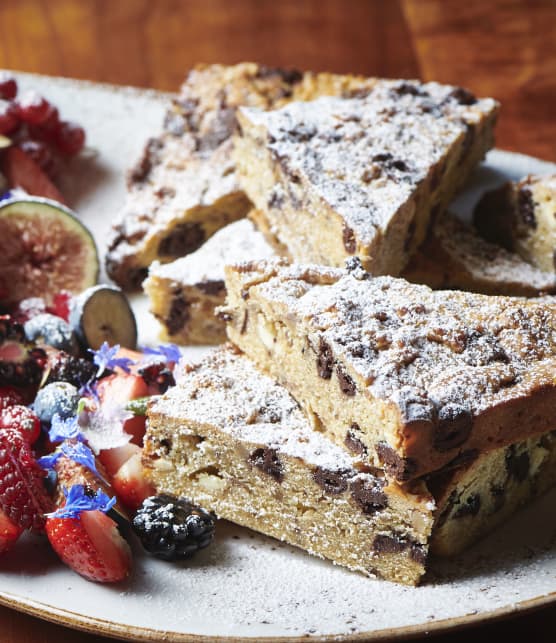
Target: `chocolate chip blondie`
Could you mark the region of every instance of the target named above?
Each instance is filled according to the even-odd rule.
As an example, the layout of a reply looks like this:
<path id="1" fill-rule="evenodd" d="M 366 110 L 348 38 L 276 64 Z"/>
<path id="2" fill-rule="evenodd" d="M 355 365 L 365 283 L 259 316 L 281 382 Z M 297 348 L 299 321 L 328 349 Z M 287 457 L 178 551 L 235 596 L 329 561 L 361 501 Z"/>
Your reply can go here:
<path id="1" fill-rule="evenodd" d="M 216 512 L 219 516 L 298 546 L 311 553 L 366 574 L 408 584 L 417 584 L 425 571 L 428 554 L 453 555 L 468 546 L 514 512 L 517 507 L 554 484 L 556 476 L 556 434 L 551 433 L 481 455 L 469 450 L 452 468 L 405 485 L 389 481 L 382 471 L 365 464 L 357 450 L 352 454 L 332 443 L 324 434 L 313 430 L 288 391 L 255 369 L 251 362 L 230 345 L 218 349 L 198 364 L 189 366 L 176 385 L 150 407 L 144 454 L 145 471 L 159 491 L 183 495 Z"/>
<path id="2" fill-rule="evenodd" d="M 329 441 L 323 434 L 312 431 L 297 404 L 284 388 L 256 370 L 252 363 L 230 346 L 213 353 L 198 365 L 190 367 L 175 386 L 150 407 L 143 462 L 147 476 L 153 481 L 158 491 L 185 495 L 224 518 L 280 539 L 354 570 L 407 584 L 416 584 L 424 573 L 435 503 L 423 483 L 418 482 L 406 489 L 386 479 L 382 472 L 366 465 Z"/>
<path id="3" fill-rule="evenodd" d="M 309 100 L 322 95 L 341 95 L 372 86 L 375 81 L 361 77 L 268 68 L 254 63 L 242 63 L 234 66 L 214 65 L 198 65 L 188 75 L 178 96 L 172 100 L 165 117 L 163 133 L 147 142 L 142 156 L 128 175 L 128 192 L 125 204 L 115 220 L 108 243 L 106 269 L 109 276 L 122 287 L 129 290 L 137 290 L 147 275 L 148 266 L 155 260 L 167 262 L 194 251 L 218 229 L 246 215 L 250 207 L 249 200 L 238 183 L 232 154 L 232 134 L 237 129 L 236 112 L 240 104 L 268 110 L 294 100 Z"/>
<path id="4" fill-rule="evenodd" d="M 225 303 L 224 265 L 251 259 L 264 259 L 275 255 L 273 250 L 249 220 L 243 219 L 221 229 L 200 248 L 191 254 L 167 264 L 154 263 L 149 270 L 149 276 L 142 286 L 149 299 L 150 311 L 162 324 L 162 339 L 180 344 L 219 344 L 226 340 L 225 323 L 215 315 L 215 308 Z"/>
<path id="5" fill-rule="evenodd" d="M 498 189 L 488 193 L 481 199 L 474 212 L 474 224 L 485 238 L 520 254 L 523 258 L 544 271 L 552 273 L 556 272 L 556 175 L 542 177 L 529 176 L 518 182 L 508 182 Z"/>
<path id="6" fill-rule="evenodd" d="M 476 99 L 468 90 L 434 83 L 378 80 L 373 87 L 349 98 L 327 97 L 308 102 L 295 102 L 270 112 L 241 108 L 238 113 L 239 128 L 234 151 L 240 183 L 256 208 L 260 230 L 270 232 L 269 240 L 287 249 L 291 259 L 341 267 L 347 257 L 357 255 L 371 274 L 399 274 L 414 251 L 425 238 L 427 229 L 466 181 L 470 173 L 493 144 L 493 130 L 499 105 L 492 99 Z"/>
<path id="7" fill-rule="evenodd" d="M 284 259 L 240 264 L 226 268 L 227 303 L 220 313 L 226 320 L 229 339 L 287 388 L 304 409 L 316 430 L 326 432 L 335 442 L 351 448 L 355 443 L 372 465 L 384 467 L 389 476 L 402 482 L 439 469 L 469 450 L 487 451 L 553 429 L 556 398 L 556 306 L 519 298 L 495 297 L 456 291 L 437 291 L 393 277 L 370 277 L 354 257 L 346 270 L 313 265 L 291 265 Z"/>
<path id="8" fill-rule="evenodd" d="M 402 276 L 410 282 L 425 284 L 435 289 L 456 289 L 485 294 L 532 297 L 556 292 L 556 277 L 554 272 L 544 272 L 522 259 L 519 255 L 487 241 L 480 237 L 473 228 L 450 214 L 442 215 L 431 230 L 424 243 L 412 257 Z"/>

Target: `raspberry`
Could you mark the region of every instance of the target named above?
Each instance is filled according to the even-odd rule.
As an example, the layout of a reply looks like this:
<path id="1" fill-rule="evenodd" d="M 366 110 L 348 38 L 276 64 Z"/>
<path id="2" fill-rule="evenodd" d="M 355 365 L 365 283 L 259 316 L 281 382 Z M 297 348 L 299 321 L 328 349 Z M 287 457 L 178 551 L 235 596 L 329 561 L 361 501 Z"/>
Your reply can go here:
<path id="1" fill-rule="evenodd" d="M 46 492 L 43 481 L 45 474 L 37 463 L 27 442 L 16 429 L 1 429 L 0 434 L 0 508 L 13 523 L 24 529 L 29 529 L 40 532 L 44 529 L 45 521 L 45 514 L 52 510 L 53 504 Z"/>
<path id="2" fill-rule="evenodd" d="M 49 119 L 52 115 L 54 108 L 45 98 L 33 91 L 29 91 L 22 96 L 17 102 L 17 110 L 20 119 L 27 123 L 37 125 L 42 123 Z"/>
<path id="3" fill-rule="evenodd" d="M 9 386 L 0 387 L 0 413 L 11 406 L 23 404 L 24 400 L 23 396 L 18 390 L 13 387 Z"/>
<path id="4" fill-rule="evenodd" d="M 69 321 L 70 308 L 72 297 L 71 293 L 65 290 L 60 291 L 62 292 L 56 294 L 53 299 L 52 305 L 47 307 L 47 311 L 52 314 L 57 316 L 65 320 L 66 322 Z"/>
<path id="5" fill-rule="evenodd" d="M 75 123 L 67 121 L 61 121 L 56 136 L 56 144 L 59 152 L 65 155 L 72 156 L 78 154 L 83 148 L 85 141 L 85 133 L 84 129 Z"/>
<path id="6" fill-rule="evenodd" d="M 149 364 L 138 369 L 138 373 L 144 380 L 149 387 L 153 389 L 153 393 L 158 394 L 164 394 L 168 388 L 175 385 L 175 379 L 171 370 L 162 362 Z"/>
<path id="7" fill-rule="evenodd" d="M 13 429 L 18 431 L 29 444 L 34 444 L 40 435 L 41 425 L 40 421 L 36 414 L 29 408 L 20 404 L 16 404 L 7 408 L 0 413 L 0 429 Z"/>
<path id="8" fill-rule="evenodd" d="M 16 129 L 19 124 L 19 119 L 16 108 L 13 103 L 1 100 L 0 101 L 0 135 L 6 135 L 11 133 Z"/>

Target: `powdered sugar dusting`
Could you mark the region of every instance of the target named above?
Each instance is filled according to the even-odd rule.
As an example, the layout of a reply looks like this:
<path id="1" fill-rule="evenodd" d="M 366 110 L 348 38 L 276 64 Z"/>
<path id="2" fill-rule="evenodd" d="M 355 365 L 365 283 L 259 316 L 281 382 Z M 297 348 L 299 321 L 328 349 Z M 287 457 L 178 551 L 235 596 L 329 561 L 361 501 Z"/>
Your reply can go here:
<path id="1" fill-rule="evenodd" d="M 229 347 L 212 352 L 210 358 L 186 369 L 183 375 L 177 379 L 177 385 L 156 401 L 150 410 L 150 414 L 162 414 L 178 420 L 207 423 L 242 440 L 261 444 L 290 456 L 302 459 L 309 464 L 333 471 L 354 469 L 357 461 L 344 450 L 333 444 L 319 433 L 312 430 L 296 402 L 285 389 L 255 369 L 251 362 Z"/>
<path id="2" fill-rule="evenodd" d="M 491 99 L 477 100 L 454 87 L 440 84 L 382 80 L 377 82 L 373 90 L 361 98 L 342 99 L 327 97 L 307 103 L 297 102 L 267 113 L 246 109 L 241 110 L 253 124 L 266 128 L 268 147 L 295 183 L 304 175 L 310 187 L 339 213 L 364 244 L 370 243 L 379 229 L 385 229 L 393 215 L 408 199 L 433 166 L 438 163 L 453 145 L 465 132 L 496 108 L 496 102 Z"/>
<path id="3" fill-rule="evenodd" d="M 437 405 L 455 403 L 476 413 L 507 400 L 519 398 L 542 386 L 553 387 L 556 364 L 556 307 L 548 304 L 506 297 L 493 297 L 461 292 L 433 291 L 428 288 L 391 277 L 359 278 L 349 273 L 319 268 L 260 262 L 244 279 L 262 282 L 253 287 L 264 300 L 286 308 L 290 319 L 302 324 L 312 346 L 318 346 L 320 338 L 331 346 L 335 356 L 351 366 L 363 379 L 374 396 L 390 400 L 402 387 L 410 387 L 413 392 Z"/>
<path id="4" fill-rule="evenodd" d="M 216 233 L 197 251 L 187 256 L 167 264 L 154 263 L 151 267 L 149 275 L 161 279 L 166 279 L 180 286 L 187 285 L 192 285 L 209 281 L 224 281 L 224 265 L 239 262 L 249 259 L 262 259 L 271 257 L 275 254 L 262 235 L 247 218 L 228 225 Z"/>

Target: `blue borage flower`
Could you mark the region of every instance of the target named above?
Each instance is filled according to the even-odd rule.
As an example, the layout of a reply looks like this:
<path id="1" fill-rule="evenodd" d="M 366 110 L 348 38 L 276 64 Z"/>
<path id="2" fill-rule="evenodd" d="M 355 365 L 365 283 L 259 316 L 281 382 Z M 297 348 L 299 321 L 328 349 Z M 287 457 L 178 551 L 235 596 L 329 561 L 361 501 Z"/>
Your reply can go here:
<path id="1" fill-rule="evenodd" d="M 58 450 L 51 454 L 42 457 L 37 461 L 40 466 L 46 469 L 54 469 L 57 460 L 63 455 L 77 463 L 81 464 L 86 467 L 95 474 L 99 479 L 104 479 L 97 469 L 96 464 L 95 457 L 92 451 L 88 446 L 81 442 L 71 442 L 65 441 Z"/>
<path id="2" fill-rule="evenodd" d="M 5 192 L 0 194 L 0 201 L 11 199 L 13 196 L 13 195 L 12 191 L 9 190 Z"/>
<path id="3" fill-rule="evenodd" d="M 73 416 L 66 419 L 62 419 L 59 414 L 54 414 L 49 431 L 49 440 L 54 443 L 62 442 L 69 439 L 84 441 L 84 438 L 81 433 L 81 428 L 78 422 L 78 416 Z"/>
<path id="4" fill-rule="evenodd" d="M 89 398 L 93 400 L 98 403 L 100 402 L 100 398 L 98 393 L 97 384 L 96 380 L 89 380 L 79 389 L 79 393 L 82 398 Z"/>
<path id="5" fill-rule="evenodd" d="M 63 492 L 66 499 L 66 504 L 53 513 L 46 514 L 47 517 L 54 518 L 79 518 L 82 511 L 90 511 L 99 510 L 106 513 L 116 504 L 116 497 L 111 498 L 99 488 L 92 496 L 89 491 L 84 485 L 74 485 L 68 490 L 64 488 Z"/>
<path id="6" fill-rule="evenodd" d="M 144 354 L 148 356 L 159 356 L 163 357 L 166 362 L 178 363 L 182 356 L 180 349 L 174 344 L 162 344 L 155 348 L 145 347 L 140 348 Z"/>
<path id="7" fill-rule="evenodd" d="M 116 357 L 121 345 L 117 344 L 112 347 L 105 341 L 97 351 L 89 349 L 89 352 L 93 354 L 93 363 L 98 366 L 97 377 L 99 377 L 107 369 L 113 370 L 114 368 L 118 367 L 128 373 L 130 372 L 130 367 L 136 362 L 128 357 Z"/>

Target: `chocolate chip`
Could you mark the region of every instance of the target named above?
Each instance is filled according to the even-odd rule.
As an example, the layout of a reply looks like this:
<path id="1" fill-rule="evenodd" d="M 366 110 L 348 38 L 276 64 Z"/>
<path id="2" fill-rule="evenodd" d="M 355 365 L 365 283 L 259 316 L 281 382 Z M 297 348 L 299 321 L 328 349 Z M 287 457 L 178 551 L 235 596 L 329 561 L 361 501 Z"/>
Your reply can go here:
<path id="1" fill-rule="evenodd" d="M 410 558 L 415 562 L 423 566 L 426 564 L 427 558 L 427 549 L 424 545 L 417 543 L 411 543 L 410 548 Z"/>
<path id="2" fill-rule="evenodd" d="M 535 205 L 532 193 L 529 188 L 523 187 L 518 191 L 518 211 L 524 224 L 533 229 L 537 229 L 537 223 L 535 215 Z"/>
<path id="3" fill-rule="evenodd" d="M 355 235 L 353 230 L 349 226 L 344 225 L 342 233 L 343 244 L 345 248 L 348 253 L 353 254 L 356 252 L 357 246 Z"/>
<path id="4" fill-rule="evenodd" d="M 158 251 L 159 255 L 167 257 L 181 257 L 196 250 L 205 241 L 205 233 L 202 227 L 199 223 L 180 223 L 173 228 L 166 237 L 159 242 Z"/>
<path id="5" fill-rule="evenodd" d="M 176 193 L 175 189 L 171 187 L 163 186 L 154 191 L 154 195 L 159 198 L 162 199 L 167 198 L 171 198 L 175 197 Z"/>
<path id="6" fill-rule="evenodd" d="M 173 296 L 168 314 L 164 320 L 164 324 L 166 327 L 169 335 L 174 335 L 181 331 L 186 323 L 189 319 L 189 303 L 180 292 Z"/>
<path id="7" fill-rule="evenodd" d="M 463 444 L 468 438 L 471 433 L 473 422 L 473 418 L 471 413 L 467 408 L 455 403 L 447 403 L 438 411 L 438 421 L 435 427 L 433 435 L 433 448 L 440 452 L 445 452 L 455 448 Z"/>
<path id="8" fill-rule="evenodd" d="M 252 452 L 248 459 L 248 462 L 274 478 L 277 482 L 281 483 L 283 479 L 283 466 L 279 458 L 275 449 L 265 448 L 259 448 Z"/>
<path id="9" fill-rule="evenodd" d="M 464 138 L 462 143 L 461 154 L 459 161 L 460 164 L 464 162 L 467 158 L 468 153 L 471 148 L 475 138 L 475 127 L 473 124 L 465 123 L 464 124 L 466 127 Z"/>
<path id="10" fill-rule="evenodd" d="M 227 107 L 221 107 L 215 112 L 214 117 L 209 126 L 196 141 L 196 149 L 201 152 L 211 152 L 232 136 L 236 127 L 236 113 L 235 109 Z"/>
<path id="11" fill-rule="evenodd" d="M 284 202 L 284 196 L 282 192 L 278 192 L 274 189 L 267 201 L 267 204 L 270 209 L 277 209 L 281 208 Z"/>
<path id="12" fill-rule="evenodd" d="M 355 383 L 351 377 L 347 373 L 344 369 L 345 368 L 338 363 L 336 370 L 340 389 L 345 395 L 350 396 L 355 396 L 356 392 L 356 387 Z"/>
<path id="13" fill-rule="evenodd" d="M 406 237 L 404 241 L 404 252 L 408 252 L 414 238 L 416 230 L 416 221 L 413 219 L 410 223 L 407 230 Z"/>
<path id="14" fill-rule="evenodd" d="M 409 480 L 414 476 L 417 469 L 417 464 L 414 459 L 401 457 L 394 449 L 384 442 L 378 442 L 375 448 L 378 458 L 388 474 L 401 482 Z"/>
<path id="15" fill-rule="evenodd" d="M 461 87 L 457 87 L 447 96 L 453 99 L 457 102 L 462 105 L 472 105 L 477 103 L 477 98 L 470 91 L 466 89 Z"/>
<path id="16" fill-rule="evenodd" d="M 463 451 L 441 468 L 442 469 L 436 473 L 444 473 L 459 468 L 463 466 L 467 466 L 476 460 L 480 452 L 476 449 L 470 449 Z"/>
<path id="17" fill-rule="evenodd" d="M 139 183 L 144 181 L 150 172 L 153 166 L 157 161 L 158 155 L 158 151 L 162 148 L 163 144 L 159 139 L 153 138 L 149 138 L 143 151 L 141 158 L 128 174 L 127 178 L 128 188 L 134 183 Z"/>
<path id="18" fill-rule="evenodd" d="M 225 291 L 225 284 L 223 280 L 209 280 L 204 282 L 200 282 L 195 285 L 196 288 L 205 294 L 210 295 L 217 295 Z"/>
<path id="19" fill-rule="evenodd" d="M 303 73 L 296 69 L 285 69 L 265 66 L 260 64 L 256 74 L 256 78 L 263 79 L 278 77 L 282 79 L 285 83 L 293 85 L 298 83 L 303 79 Z"/>
<path id="20" fill-rule="evenodd" d="M 481 505 L 481 498 L 479 494 L 472 494 L 467 498 L 466 502 L 458 507 L 452 516 L 456 519 L 461 518 L 467 516 L 473 516 L 477 515 L 480 509 Z"/>
<path id="21" fill-rule="evenodd" d="M 517 452 L 515 445 L 511 445 L 506 451 L 505 458 L 505 466 L 507 473 L 517 481 L 522 482 L 527 479 L 530 467 L 530 459 L 528 453 L 525 451 L 519 454 Z"/>
<path id="22" fill-rule="evenodd" d="M 505 503 L 505 491 L 504 487 L 497 485 L 492 484 L 490 487 L 490 492 L 494 500 L 492 509 L 492 513 L 495 513 L 501 510 Z"/>
<path id="23" fill-rule="evenodd" d="M 228 312 L 223 311 L 219 311 L 216 313 L 216 317 L 220 320 L 226 323 L 230 322 L 233 320 L 233 316 Z"/>
<path id="24" fill-rule="evenodd" d="M 137 267 L 128 270 L 126 275 L 126 279 L 128 286 L 129 290 L 139 290 L 143 282 L 148 276 L 148 267 Z M 110 271 L 106 270 L 110 275 Z"/>
<path id="25" fill-rule="evenodd" d="M 165 438 L 160 440 L 159 439 L 158 445 L 159 443 L 159 447 L 163 452 L 166 456 L 170 452 L 172 447 L 172 443 L 171 440 Z"/>
<path id="26" fill-rule="evenodd" d="M 359 280 L 365 280 L 369 279 L 370 275 L 363 267 L 360 257 L 351 257 L 345 260 L 345 267 L 347 271 L 354 277 Z"/>
<path id="27" fill-rule="evenodd" d="M 361 440 L 357 435 L 358 432 L 360 432 L 360 428 L 357 423 L 353 423 L 350 429 L 348 429 L 344 442 L 348 449 L 352 452 L 356 454 L 363 455 L 367 453 L 367 448 Z"/>
<path id="28" fill-rule="evenodd" d="M 332 374 L 333 366 L 333 356 L 331 347 L 320 337 L 317 359 L 317 372 L 319 376 L 324 379 L 330 379 Z"/>
<path id="29" fill-rule="evenodd" d="M 323 488 L 325 492 L 335 495 L 342 493 L 348 488 L 347 471 L 345 470 L 332 471 L 318 466 L 313 473 L 313 478 L 316 483 Z"/>
<path id="30" fill-rule="evenodd" d="M 371 515 L 388 507 L 388 499 L 383 490 L 383 481 L 368 477 L 364 477 L 360 476 L 351 483 L 351 487 L 352 497 L 365 514 Z"/>
<path id="31" fill-rule="evenodd" d="M 423 88 L 415 84 L 403 81 L 393 88 L 393 91 L 400 96 L 406 95 L 421 96 L 426 96 L 429 94 Z"/>
<path id="32" fill-rule="evenodd" d="M 379 534 L 374 537 L 372 548 L 374 552 L 382 554 L 396 553 L 400 553 L 407 549 L 410 543 L 396 536 L 392 536 Z"/>

